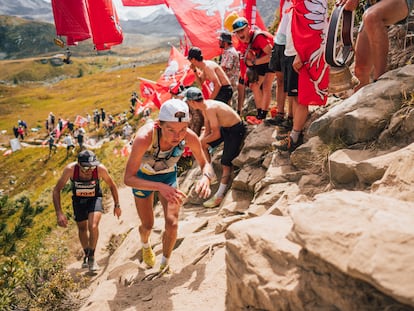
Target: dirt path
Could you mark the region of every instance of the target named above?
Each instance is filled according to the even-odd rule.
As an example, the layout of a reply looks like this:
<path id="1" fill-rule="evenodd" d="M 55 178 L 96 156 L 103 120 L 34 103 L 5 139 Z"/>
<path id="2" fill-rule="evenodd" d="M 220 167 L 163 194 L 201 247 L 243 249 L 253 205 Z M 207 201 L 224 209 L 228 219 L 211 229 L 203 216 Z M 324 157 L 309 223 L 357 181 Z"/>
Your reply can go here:
<path id="1" fill-rule="evenodd" d="M 156 219 L 154 229 L 151 238 L 157 258 L 157 263 L 154 269 L 146 270 L 144 264 L 140 264 L 140 243 L 137 230 L 139 222 L 130 188 L 119 188 L 121 206 L 123 213 L 119 220 L 109 213 L 105 214 L 102 218 L 100 226 L 100 235 L 96 255 L 101 268 L 98 274 L 89 277 L 91 285 L 80 294 L 87 300 L 80 310 L 112 310 L 143 311 L 150 310 L 195 311 L 225 310 L 225 296 L 226 288 L 224 240 L 224 234 L 214 234 L 216 225 L 219 221 L 218 210 L 207 210 L 202 207 L 181 208 L 179 230 L 176 246 L 170 262 L 173 274 L 151 281 L 142 281 L 143 277 L 149 273 L 157 271 L 161 255 L 161 235 L 164 225 L 163 214 L 157 206 L 156 211 Z M 125 239 L 119 248 L 110 256 L 106 248 L 113 234 L 118 235 L 126 235 Z M 80 269 L 80 262 L 75 262 L 67 268 L 74 275 L 81 273 L 88 275 L 85 271 Z"/>

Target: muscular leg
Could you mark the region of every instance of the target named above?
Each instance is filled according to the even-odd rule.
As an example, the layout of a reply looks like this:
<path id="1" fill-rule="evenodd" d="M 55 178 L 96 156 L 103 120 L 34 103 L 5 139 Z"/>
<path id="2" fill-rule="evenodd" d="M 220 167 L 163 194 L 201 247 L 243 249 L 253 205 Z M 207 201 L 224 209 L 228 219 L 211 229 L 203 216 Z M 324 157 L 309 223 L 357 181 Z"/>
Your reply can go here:
<path id="1" fill-rule="evenodd" d="M 99 224 L 101 217 L 102 213 L 100 212 L 93 212 L 88 214 L 88 221 L 89 241 L 89 248 L 93 250 L 95 250 L 99 236 Z"/>
<path id="2" fill-rule="evenodd" d="M 86 220 L 78 222 L 77 221 L 78 233 L 78 234 L 81 245 L 83 249 L 89 248 L 88 228 L 88 221 Z"/>
<path id="3" fill-rule="evenodd" d="M 287 94 L 288 93 L 284 92 L 284 77 L 283 72 L 277 72 L 275 73 L 276 77 L 276 92 L 277 112 L 280 113 L 284 113 L 285 109 L 285 103 Z"/>
<path id="4" fill-rule="evenodd" d="M 262 82 L 264 78 L 263 76 L 259 76 L 259 81 L 254 83 L 250 83 L 249 86 L 253 94 L 254 99 L 256 108 L 258 109 L 262 109 L 261 103 L 262 105 L 262 99 L 263 95 L 262 91 L 260 87 Z"/>
<path id="5" fill-rule="evenodd" d="M 367 34 L 363 28 L 359 34 L 356 41 L 355 56 L 355 75 L 360 82 L 354 89 L 356 91 L 362 87 L 370 83 L 370 77 L 373 66 L 373 61 L 372 63 L 373 58 L 370 52 L 371 50 L 369 41 L 367 37 Z"/>
<path id="6" fill-rule="evenodd" d="M 275 77 L 275 73 L 271 72 L 267 72 L 264 77 L 262 88 L 262 102 L 261 106 L 262 110 L 268 111 L 271 102 L 272 96 L 272 87 L 273 81 Z"/>
<path id="7" fill-rule="evenodd" d="M 221 183 L 227 185 L 229 184 L 233 167 L 232 166 L 222 165 L 222 176 L 220 182 Z"/>
<path id="8" fill-rule="evenodd" d="M 165 224 L 165 231 L 162 238 L 163 246 L 163 257 L 170 258 L 172 252 L 176 242 L 177 237 L 178 225 L 178 216 L 180 208 L 180 205 L 168 203 L 161 195 L 160 200 L 163 207 L 164 212 Z"/>
<path id="9" fill-rule="evenodd" d="M 372 58 L 374 69 L 374 79 L 378 79 L 382 74 L 386 72 L 387 66 L 387 59 L 389 47 L 388 32 L 386 27 L 395 23 L 405 18 L 408 14 L 408 8 L 405 0 L 382 0 L 371 7 L 363 14 L 363 28 L 360 34 L 364 34 L 365 38 L 361 38 L 369 41 L 369 49 L 365 51 L 360 50 L 359 57 L 363 53 Z M 363 80 L 361 84 L 365 83 L 366 79 L 363 75 Z M 364 48 L 356 46 L 356 50 Z"/>
<path id="10" fill-rule="evenodd" d="M 139 218 L 140 218 L 141 224 L 139 227 L 140 238 L 142 243 L 148 243 L 149 239 L 154 223 L 153 204 L 153 199 L 154 195 L 153 193 L 146 198 L 140 198 L 134 197 L 137 211 Z"/>

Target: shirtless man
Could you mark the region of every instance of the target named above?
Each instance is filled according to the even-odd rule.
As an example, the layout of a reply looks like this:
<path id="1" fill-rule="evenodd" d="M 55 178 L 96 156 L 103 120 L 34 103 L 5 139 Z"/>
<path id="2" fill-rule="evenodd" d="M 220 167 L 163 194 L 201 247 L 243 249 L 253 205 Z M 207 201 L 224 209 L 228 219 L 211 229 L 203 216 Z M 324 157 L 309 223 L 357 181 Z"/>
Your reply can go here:
<path id="1" fill-rule="evenodd" d="M 229 184 L 233 167 L 232 160 L 239 155 L 246 132 L 246 126 L 237 113 L 229 106 L 219 101 L 210 99 L 204 100 L 201 90 L 195 87 L 191 87 L 186 91 L 184 100 L 194 109 L 198 109 L 203 113 L 204 119 L 204 129 L 200 136 L 202 146 L 208 158 L 210 157 L 208 151 L 209 147 L 213 148 L 224 142 L 223 154 L 221 159 L 222 169 L 222 176 L 220 182 L 219 189 L 213 197 L 204 203 L 204 207 L 215 207 L 219 206 L 223 199 L 226 190 Z"/>
<path id="2" fill-rule="evenodd" d="M 214 87 L 210 98 L 229 104 L 233 94 L 233 92 L 230 79 L 228 77 L 221 66 L 216 63 L 216 62 L 208 60 L 203 60 L 202 51 L 197 47 L 192 47 L 189 51 L 188 55 L 188 59 L 191 63 L 191 67 L 194 71 L 197 80 L 200 86 L 206 81 L 213 83 Z"/>

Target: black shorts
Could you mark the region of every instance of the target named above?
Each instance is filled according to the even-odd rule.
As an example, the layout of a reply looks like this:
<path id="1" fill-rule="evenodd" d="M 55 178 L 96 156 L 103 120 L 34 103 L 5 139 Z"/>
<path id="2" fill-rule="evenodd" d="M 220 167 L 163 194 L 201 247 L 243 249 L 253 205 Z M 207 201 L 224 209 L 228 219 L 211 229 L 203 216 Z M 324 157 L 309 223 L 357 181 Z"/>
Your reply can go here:
<path id="1" fill-rule="evenodd" d="M 284 64 L 285 64 L 284 75 L 284 91 L 288 93 L 286 94 L 289 96 L 298 96 L 298 74 L 293 68 L 293 62 L 295 58 L 295 56 L 286 56 Z"/>
<path id="2" fill-rule="evenodd" d="M 221 159 L 221 164 L 227 166 L 232 166 L 232 160 L 238 156 L 240 152 L 242 144 L 244 140 L 247 129 L 246 124 L 242 121 L 230 127 L 225 128 L 221 126 L 220 130 L 221 134 L 221 138 L 215 141 L 208 144 L 213 148 L 217 146 L 222 142 L 224 142 L 222 158 Z"/>
<path id="3" fill-rule="evenodd" d="M 217 95 L 214 99 L 218 101 L 225 102 L 227 105 L 232 98 L 233 92 L 231 85 L 226 85 L 221 87 Z"/>
<path id="4" fill-rule="evenodd" d="M 265 74 L 271 72 L 275 72 L 269 68 L 269 63 L 264 63 L 266 64 L 262 64 L 253 66 L 253 67 L 257 72 L 259 76 L 265 76 Z"/>
<path id="5" fill-rule="evenodd" d="M 76 222 L 80 222 L 88 219 L 88 217 L 89 213 L 96 212 L 103 212 L 102 197 L 82 198 L 76 197 L 72 197 L 72 203 L 74 212 L 75 220 Z"/>
<path id="6" fill-rule="evenodd" d="M 280 45 L 275 43 L 272 50 L 272 54 L 269 63 L 269 69 L 273 71 L 274 72 L 283 72 L 283 66 L 285 59 L 284 50 L 285 52 L 285 45 Z"/>

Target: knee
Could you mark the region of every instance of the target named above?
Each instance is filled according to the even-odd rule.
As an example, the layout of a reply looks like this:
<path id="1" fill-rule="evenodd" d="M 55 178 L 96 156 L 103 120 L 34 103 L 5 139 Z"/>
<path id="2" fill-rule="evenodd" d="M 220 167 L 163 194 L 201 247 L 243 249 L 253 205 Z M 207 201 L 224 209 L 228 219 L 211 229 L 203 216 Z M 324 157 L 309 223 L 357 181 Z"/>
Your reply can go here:
<path id="1" fill-rule="evenodd" d="M 153 222 L 149 223 L 143 223 L 139 226 L 139 230 L 140 232 L 145 231 L 151 231 L 153 227 Z"/>
<path id="2" fill-rule="evenodd" d="M 178 227 L 178 217 L 177 217 L 173 215 L 170 215 L 166 217 L 165 222 L 165 227 L 166 231 L 177 231 Z"/>
<path id="3" fill-rule="evenodd" d="M 372 10 L 368 10 L 364 13 L 362 18 L 365 31 L 371 35 L 377 30 L 381 27 L 384 28 L 385 26 L 384 20 L 380 13 L 379 13 L 375 10 L 370 9 Z"/>

